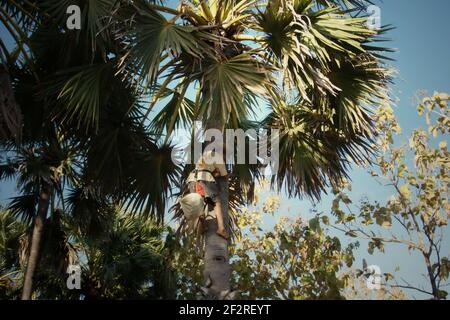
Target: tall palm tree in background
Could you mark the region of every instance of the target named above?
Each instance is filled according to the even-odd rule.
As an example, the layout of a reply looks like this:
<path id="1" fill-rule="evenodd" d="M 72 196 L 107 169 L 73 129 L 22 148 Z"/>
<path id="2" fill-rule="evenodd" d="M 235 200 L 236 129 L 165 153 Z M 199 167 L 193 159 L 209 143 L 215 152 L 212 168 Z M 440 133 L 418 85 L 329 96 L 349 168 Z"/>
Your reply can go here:
<path id="1" fill-rule="evenodd" d="M 63 184 L 62 179 L 66 179 L 72 183 L 76 182 L 76 162 L 72 157 L 73 155 L 71 145 L 62 145 L 58 143 L 45 143 L 40 145 L 35 144 L 29 148 L 21 146 L 14 151 L 15 157 L 10 159 L 0 167 L 0 178 L 10 178 L 15 177 L 17 180 L 17 184 L 23 195 L 14 197 L 10 205 L 12 211 L 24 217 L 28 222 L 33 221 L 34 226 L 32 232 L 31 243 L 28 249 L 28 261 L 25 275 L 23 293 L 23 298 L 31 298 L 33 277 L 38 263 L 38 259 L 46 221 L 49 209 L 54 213 L 54 205 L 50 205 L 55 199 L 57 194 L 62 192 Z"/>
<path id="2" fill-rule="evenodd" d="M 350 164 L 368 160 L 373 130 L 370 106 L 384 96 L 391 76 L 383 63 L 382 52 L 388 50 L 372 45 L 386 29 L 372 30 L 367 27 L 367 19 L 357 14 L 371 1 L 359 0 L 202 0 L 182 1 L 174 7 L 143 0 L 127 1 L 111 0 L 93 1 L 43 0 L 39 1 L 1 1 L 1 21 L 15 37 L 16 49 L 7 51 L 9 56 L 20 55 L 8 69 L 24 120 L 24 131 L 29 131 L 27 121 L 34 122 L 33 131 L 29 134 L 31 141 L 48 141 L 47 127 L 57 132 L 79 149 L 76 157 L 81 163 L 80 175 L 85 182 L 97 184 L 102 192 L 120 200 L 124 206 L 163 218 L 165 202 L 175 181 L 184 181 L 189 168 L 185 168 L 181 179 L 175 179 L 180 169 L 170 161 L 170 137 L 175 129 L 181 127 L 191 128 L 195 120 L 202 120 L 206 128 L 215 128 L 222 131 L 228 128 L 272 128 L 280 130 L 280 165 L 272 180 L 272 187 L 286 190 L 290 196 L 308 196 L 318 199 L 322 191 L 346 178 Z M 205 237 L 205 285 L 210 298 L 230 298 L 228 242 L 215 234 L 216 220 L 212 219 Z M 219 181 L 224 216 L 228 224 L 228 207 L 238 198 L 244 201 L 260 177 L 260 166 L 230 165 L 232 189 L 226 180 Z M 66 30 L 66 8 L 75 2 L 81 6 L 82 30 Z M 262 101 L 270 113 L 265 119 L 255 119 Z M 156 115 L 152 115 L 156 105 L 161 107 Z M 22 144 L 28 141 L 25 132 Z"/>
<path id="3" fill-rule="evenodd" d="M 85 185 L 94 185 L 98 187 L 100 196 L 112 198 L 117 204 L 150 216 L 163 211 L 170 186 L 176 179 L 178 167 L 170 163 L 171 146 L 159 146 L 154 135 L 147 131 L 141 123 L 142 113 L 140 90 L 133 85 L 131 76 L 117 73 L 121 48 L 118 41 L 110 37 L 108 31 L 104 37 L 96 37 L 97 30 L 104 29 L 100 19 L 111 12 L 104 2 L 97 6 L 95 1 L 85 2 L 82 7 L 84 11 L 83 21 L 87 21 L 88 26 L 78 31 L 65 32 L 65 10 L 60 1 L 1 1 L 1 21 L 15 41 L 8 54 L 18 58 L 9 60 L 8 70 L 17 103 L 20 107 L 23 120 L 20 142 L 3 122 L 4 134 L 1 141 L 2 152 L 6 159 L 2 161 L 0 178 L 15 178 L 23 195 L 13 200 L 11 206 L 17 213 L 26 208 L 33 224 L 33 236 L 29 244 L 22 298 L 30 300 L 33 290 L 32 284 L 39 260 L 40 245 L 44 236 L 45 222 L 49 214 L 64 203 L 67 190 Z"/>
<path id="4" fill-rule="evenodd" d="M 46 299 L 83 299 L 87 300 L 104 299 L 150 299 L 171 298 L 175 297 L 174 282 L 167 274 L 167 264 L 165 260 L 165 252 L 168 248 L 163 236 L 165 229 L 160 226 L 150 217 L 132 215 L 124 212 L 104 199 L 100 199 L 86 188 L 72 191 L 67 199 L 67 211 L 57 210 L 45 220 L 46 231 L 42 240 L 40 266 L 36 271 L 33 289 L 35 297 Z M 20 289 L 23 283 L 23 269 L 25 265 L 29 223 L 26 219 L 19 219 L 14 211 L 0 209 L 0 298 L 8 299 L 20 297 Z M 71 265 L 79 265 L 81 269 L 80 282 L 81 287 L 77 290 L 67 290 L 67 268 Z"/>

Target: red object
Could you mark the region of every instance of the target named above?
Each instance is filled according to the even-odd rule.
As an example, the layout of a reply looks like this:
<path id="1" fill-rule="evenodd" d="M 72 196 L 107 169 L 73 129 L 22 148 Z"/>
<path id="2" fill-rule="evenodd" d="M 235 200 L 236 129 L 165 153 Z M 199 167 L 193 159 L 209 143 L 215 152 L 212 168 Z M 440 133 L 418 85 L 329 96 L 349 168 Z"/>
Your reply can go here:
<path id="1" fill-rule="evenodd" d="M 195 185 L 195 192 L 199 194 L 203 197 L 205 197 L 205 192 L 204 187 L 200 182 L 196 182 Z"/>

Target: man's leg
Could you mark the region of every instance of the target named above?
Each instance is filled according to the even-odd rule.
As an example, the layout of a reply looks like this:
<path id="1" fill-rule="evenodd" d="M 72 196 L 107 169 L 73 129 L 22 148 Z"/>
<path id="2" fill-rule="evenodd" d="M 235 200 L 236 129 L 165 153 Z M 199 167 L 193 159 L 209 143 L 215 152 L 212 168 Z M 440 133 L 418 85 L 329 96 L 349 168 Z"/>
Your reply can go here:
<path id="1" fill-rule="evenodd" d="M 217 221 L 218 227 L 217 234 L 222 237 L 226 239 L 228 239 L 228 233 L 224 225 L 224 221 L 222 213 L 221 201 L 219 199 L 215 204 L 215 210 Z"/>

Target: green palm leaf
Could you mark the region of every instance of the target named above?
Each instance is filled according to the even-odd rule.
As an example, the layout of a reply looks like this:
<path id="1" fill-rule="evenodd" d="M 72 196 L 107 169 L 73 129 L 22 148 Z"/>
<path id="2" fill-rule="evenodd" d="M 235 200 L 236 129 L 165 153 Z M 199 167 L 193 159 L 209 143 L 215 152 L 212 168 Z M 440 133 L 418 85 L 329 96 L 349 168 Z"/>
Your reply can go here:
<path id="1" fill-rule="evenodd" d="M 243 54 L 221 61 L 207 61 L 201 80 L 202 93 L 200 115 L 208 119 L 223 119 L 222 121 L 227 122 L 230 117 L 234 120 L 232 125 L 236 126 L 238 120 L 245 120 L 252 109 L 256 101 L 252 99 L 257 96 L 270 98 L 273 84 L 274 84 L 271 73 L 273 69 L 268 65 L 260 61 L 248 54 Z"/>
<path id="2" fill-rule="evenodd" d="M 58 113 L 61 118 L 62 122 L 67 122 L 75 124 L 79 128 L 98 128 L 100 110 L 108 98 L 108 86 L 112 84 L 110 80 L 113 75 L 113 70 L 110 65 L 104 64 L 93 64 L 68 70 L 58 75 L 56 79 L 50 82 L 46 92 L 50 97 L 59 102 L 62 108 Z"/>
<path id="3" fill-rule="evenodd" d="M 137 15 L 133 17 L 132 26 L 129 31 L 123 32 L 122 37 L 133 44 L 127 53 L 122 59 L 122 67 L 131 69 L 151 85 L 153 85 L 159 72 L 160 64 L 164 61 L 166 56 L 177 57 L 185 53 L 191 57 L 200 58 L 204 56 L 206 45 L 202 44 L 202 40 L 196 35 L 195 28 L 189 26 L 177 25 L 173 20 L 169 21 L 160 13 L 148 6 L 143 6 L 138 8 Z"/>

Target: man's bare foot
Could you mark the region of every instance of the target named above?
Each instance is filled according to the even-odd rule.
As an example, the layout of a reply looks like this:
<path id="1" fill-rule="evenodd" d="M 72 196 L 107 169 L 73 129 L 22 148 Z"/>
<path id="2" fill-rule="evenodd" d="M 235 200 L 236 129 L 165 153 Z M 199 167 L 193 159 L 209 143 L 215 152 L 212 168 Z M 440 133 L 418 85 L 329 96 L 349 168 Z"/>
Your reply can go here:
<path id="1" fill-rule="evenodd" d="M 227 230 L 222 229 L 221 230 L 217 230 L 216 234 L 217 233 L 220 236 L 226 240 L 230 239 L 229 238 L 229 236 L 227 232 L 225 231 Z"/>

